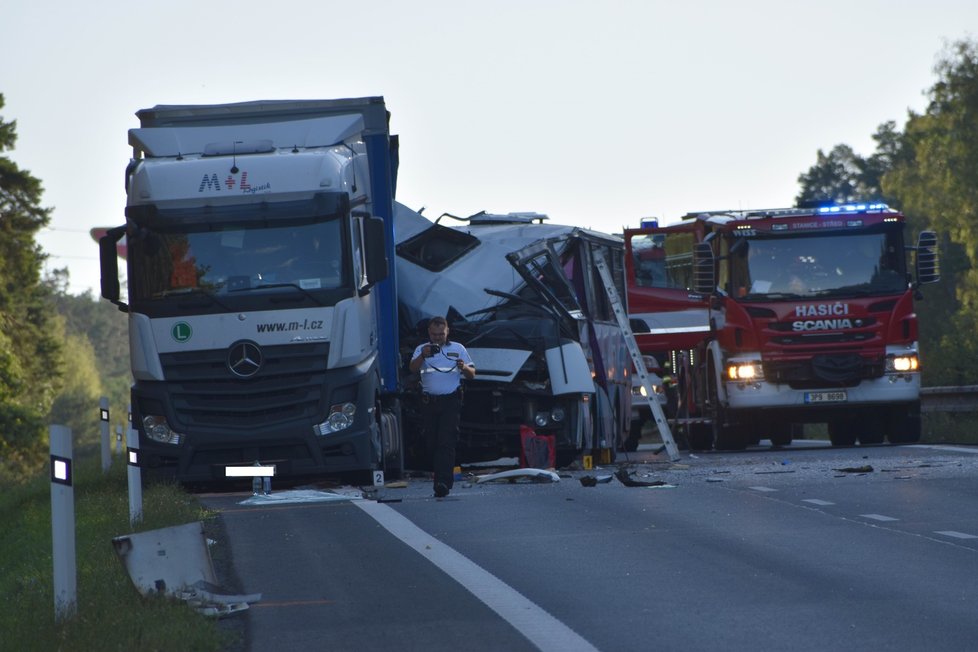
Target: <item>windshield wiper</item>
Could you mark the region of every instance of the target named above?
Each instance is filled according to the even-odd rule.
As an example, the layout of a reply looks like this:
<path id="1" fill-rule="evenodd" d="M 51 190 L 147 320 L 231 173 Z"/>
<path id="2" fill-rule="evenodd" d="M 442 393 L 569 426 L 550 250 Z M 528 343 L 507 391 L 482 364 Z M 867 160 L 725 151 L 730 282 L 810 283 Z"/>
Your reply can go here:
<path id="1" fill-rule="evenodd" d="M 801 294 L 793 293 L 776 292 L 774 293 L 769 293 L 761 294 L 757 293 L 744 296 L 743 299 L 755 301 L 773 300 L 792 299 L 800 299 L 804 298 Z"/>
<path id="2" fill-rule="evenodd" d="M 229 290 L 229 293 L 234 293 L 260 289 L 283 288 L 292 288 L 298 290 L 315 303 L 320 306 L 326 305 L 319 300 L 316 296 L 296 283 L 270 283 L 268 284 L 262 284 L 254 286 L 238 288 L 233 290 Z M 271 301 L 275 302 L 291 299 L 286 299 L 279 297 L 272 297 Z"/>
<path id="3" fill-rule="evenodd" d="M 190 287 L 186 288 L 181 288 L 165 290 L 155 294 L 153 298 L 165 298 L 177 296 L 182 297 L 201 297 L 209 299 L 210 303 L 215 303 L 228 311 L 232 310 L 228 306 L 218 299 L 213 292 L 199 287 Z M 192 304 L 188 304 L 185 302 L 180 302 L 178 307 L 196 307 Z"/>

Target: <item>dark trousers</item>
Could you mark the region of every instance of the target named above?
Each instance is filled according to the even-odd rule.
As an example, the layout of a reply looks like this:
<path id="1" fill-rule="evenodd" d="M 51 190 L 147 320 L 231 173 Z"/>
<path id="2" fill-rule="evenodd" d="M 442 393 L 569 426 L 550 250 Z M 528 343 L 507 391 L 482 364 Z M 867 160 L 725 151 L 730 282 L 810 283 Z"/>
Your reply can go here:
<path id="1" fill-rule="evenodd" d="M 434 485 L 441 483 L 450 489 L 453 487 L 456 447 L 458 437 L 460 417 L 459 418 L 460 404 L 458 392 L 447 395 L 426 395 L 423 412 L 425 439 L 428 451 L 433 455 Z"/>

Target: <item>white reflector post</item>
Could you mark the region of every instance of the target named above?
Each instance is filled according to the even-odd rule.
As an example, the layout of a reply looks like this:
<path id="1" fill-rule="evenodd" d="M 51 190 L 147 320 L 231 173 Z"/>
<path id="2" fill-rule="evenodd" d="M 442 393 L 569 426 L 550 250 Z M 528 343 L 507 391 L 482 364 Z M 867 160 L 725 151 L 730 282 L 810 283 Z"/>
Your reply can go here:
<path id="1" fill-rule="evenodd" d="M 108 398 L 103 396 L 99 400 L 100 410 L 101 457 L 102 469 L 103 473 L 107 472 L 111 465 L 110 425 L 109 422 L 109 405 Z"/>
<path id="2" fill-rule="evenodd" d="M 143 502 L 142 498 L 141 471 L 139 464 L 138 431 L 130 427 L 127 434 L 128 478 L 130 524 L 133 525 L 142 520 Z"/>
<path id="3" fill-rule="evenodd" d="M 50 437 L 51 472 L 51 498 L 53 554 L 53 578 L 55 618 L 58 623 L 75 615 L 77 602 L 77 583 L 75 537 L 75 515 L 74 511 L 72 446 L 70 429 L 61 425 L 51 425 L 49 429 Z"/>

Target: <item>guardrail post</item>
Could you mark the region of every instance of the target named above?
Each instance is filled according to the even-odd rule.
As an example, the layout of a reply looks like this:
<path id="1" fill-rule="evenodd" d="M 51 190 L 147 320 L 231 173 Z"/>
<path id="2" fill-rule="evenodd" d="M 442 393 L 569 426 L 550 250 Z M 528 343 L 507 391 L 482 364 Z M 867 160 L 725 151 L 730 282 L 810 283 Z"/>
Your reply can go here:
<path id="1" fill-rule="evenodd" d="M 73 484 L 74 475 L 71 430 L 64 425 L 51 425 L 49 429 L 50 437 L 51 494 L 53 578 L 55 618 L 58 623 L 76 614 L 77 596 L 77 577 L 75 535 L 75 518 Z"/>
<path id="2" fill-rule="evenodd" d="M 142 520 L 143 505 L 141 475 L 139 454 L 138 431 L 130 427 L 127 434 L 128 478 L 130 524 L 134 525 Z"/>
<path id="3" fill-rule="evenodd" d="M 103 473 L 107 472 L 111 465 L 110 427 L 109 422 L 109 407 L 108 398 L 104 396 L 100 398 L 100 419 L 101 441 L 101 463 Z"/>

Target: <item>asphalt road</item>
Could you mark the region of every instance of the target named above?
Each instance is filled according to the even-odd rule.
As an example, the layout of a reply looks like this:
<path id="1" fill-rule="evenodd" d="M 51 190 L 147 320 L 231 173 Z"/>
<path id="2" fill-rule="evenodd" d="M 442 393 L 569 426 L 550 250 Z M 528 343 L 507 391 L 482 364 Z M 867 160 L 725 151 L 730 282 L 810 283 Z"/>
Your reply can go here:
<path id="1" fill-rule="evenodd" d="M 448 499 L 432 499 L 429 481 L 411 480 L 406 488 L 381 490 L 378 501 L 320 494 L 330 502 L 288 502 L 289 491 L 256 501 L 243 494 L 203 494 L 206 505 L 221 511 L 240 591 L 264 594 L 244 616 L 250 649 L 329 650 L 700 650 L 823 650 L 828 649 L 971 650 L 978 632 L 978 448 L 878 447 L 830 449 L 799 442 L 786 449 L 683 455 L 677 464 L 644 450 L 630 456 L 633 479 L 668 483 L 658 488 L 627 487 L 617 480 L 585 488 L 580 476 L 607 476 L 614 468 L 566 472 L 559 483 L 478 484 L 461 481 Z"/>

